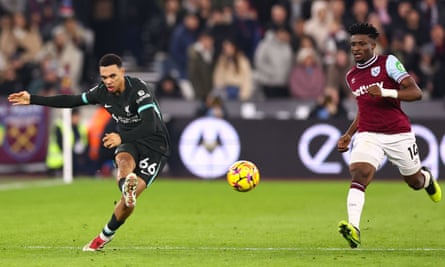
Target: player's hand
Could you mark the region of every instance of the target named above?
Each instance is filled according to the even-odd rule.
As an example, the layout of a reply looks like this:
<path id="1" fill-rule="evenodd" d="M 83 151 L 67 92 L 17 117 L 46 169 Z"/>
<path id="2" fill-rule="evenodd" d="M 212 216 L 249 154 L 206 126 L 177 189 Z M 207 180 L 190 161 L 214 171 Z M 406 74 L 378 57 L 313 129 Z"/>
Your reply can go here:
<path id="1" fill-rule="evenodd" d="M 22 92 L 14 93 L 10 94 L 8 97 L 8 101 L 14 105 L 26 105 L 30 104 L 30 95 L 29 93 L 25 91 L 20 91 Z"/>
<path id="2" fill-rule="evenodd" d="M 120 145 L 122 141 L 120 135 L 116 133 L 112 132 L 113 133 L 109 133 L 105 134 L 104 138 L 102 139 L 104 147 L 108 148 L 112 148 L 116 147 Z"/>
<path id="3" fill-rule="evenodd" d="M 349 145 L 351 140 L 351 136 L 349 134 L 345 134 L 340 137 L 337 143 L 337 151 L 342 153 L 348 151 L 349 149 Z"/>
<path id="4" fill-rule="evenodd" d="M 367 88 L 367 90 L 368 94 L 372 97 L 378 96 L 382 96 L 382 92 L 381 88 L 377 85 L 373 85 Z"/>

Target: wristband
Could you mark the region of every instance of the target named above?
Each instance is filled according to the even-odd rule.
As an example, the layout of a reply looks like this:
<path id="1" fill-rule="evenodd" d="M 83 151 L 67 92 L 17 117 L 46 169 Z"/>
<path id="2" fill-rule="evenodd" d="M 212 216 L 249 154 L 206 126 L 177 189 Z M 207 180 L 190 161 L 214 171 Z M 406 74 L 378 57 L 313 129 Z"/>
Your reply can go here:
<path id="1" fill-rule="evenodd" d="M 382 97 L 386 97 L 397 98 L 398 96 L 398 91 L 394 89 L 390 89 L 380 88 L 381 90 L 381 95 Z"/>

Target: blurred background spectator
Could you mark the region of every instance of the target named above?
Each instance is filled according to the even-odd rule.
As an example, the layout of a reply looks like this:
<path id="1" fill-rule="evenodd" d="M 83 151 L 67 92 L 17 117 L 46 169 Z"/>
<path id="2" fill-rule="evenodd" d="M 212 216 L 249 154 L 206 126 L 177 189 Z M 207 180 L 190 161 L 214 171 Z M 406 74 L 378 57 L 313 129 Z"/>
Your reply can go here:
<path id="1" fill-rule="evenodd" d="M 311 100 L 315 100 L 319 98 L 323 93 L 325 85 L 325 74 L 319 58 L 315 50 L 311 48 L 302 48 L 298 53 L 296 58 L 296 62 L 292 68 L 289 81 L 290 83 L 290 93 L 292 97 L 298 99 Z"/>
<path id="2" fill-rule="evenodd" d="M 182 92 L 177 80 L 172 76 L 168 74 L 164 76 L 157 82 L 155 90 L 156 90 L 156 95 L 158 99 L 170 98 L 171 99 L 183 99 Z"/>
<path id="3" fill-rule="evenodd" d="M 286 27 L 277 26 L 276 28 L 270 29 L 268 34 L 261 40 L 256 50 L 254 59 L 255 69 L 255 80 L 258 88 L 263 93 L 266 98 L 287 98 L 290 96 L 289 92 L 288 81 L 290 72 L 293 62 L 293 53 L 291 44 L 290 33 Z"/>
<path id="4" fill-rule="evenodd" d="M 187 68 L 189 79 L 193 88 L 194 92 L 194 99 L 202 101 L 206 99 L 206 98 L 213 88 L 213 80 L 214 58 L 214 39 L 210 32 L 204 31 L 200 33 L 197 41 L 193 45 L 189 47 L 187 55 L 188 57 L 188 64 Z"/>
<path id="5" fill-rule="evenodd" d="M 175 90 L 181 89 L 168 96 L 181 97 L 184 101 L 195 100 L 204 101 L 213 90 L 223 90 L 228 99 L 245 101 L 277 96 L 281 98 L 304 97 L 296 93 L 304 83 L 313 79 L 319 83 L 337 89 L 341 100 L 351 97 L 349 90 L 341 79 L 351 65 L 346 27 L 357 22 L 373 23 L 380 32 L 377 53 L 392 53 L 397 55 L 422 88 L 426 96 L 432 99 L 441 99 L 445 98 L 444 81 L 445 67 L 444 50 L 445 2 L 434 0 L 403 0 L 399 1 L 381 0 L 278 0 L 264 1 L 242 0 L 158 0 L 154 1 L 134 0 L 32 0 L 9 1 L 0 1 L 0 95 L 6 95 L 25 87 L 34 93 L 53 94 L 58 92 L 75 93 L 87 90 L 89 86 L 98 81 L 97 60 L 105 53 L 113 52 L 123 56 L 125 70 L 147 73 L 154 73 L 152 82 L 156 84 L 167 77 L 176 80 Z M 311 48 L 314 61 L 305 67 L 294 65 L 291 78 L 289 61 L 307 53 L 307 48 Z M 315 100 L 324 87 L 311 85 L 311 99 Z M 297 85 L 294 81 L 299 75 L 305 79 Z M 315 80 L 315 73 L 323 79 Z"/>
<path id="6" fill-rule="evenodd" d="M 252 69 L 250 62 L 243 52 L 233 40 L 226 39 L 223 43 L 222 50 L 216 62 L 215 70 L 213 74 L 214 85 L 213 88 L 217 91 L 219 95 L 223 95 L 225 100 L 240 100 L 242 101 L 249 100 L 253 92 Z"/>

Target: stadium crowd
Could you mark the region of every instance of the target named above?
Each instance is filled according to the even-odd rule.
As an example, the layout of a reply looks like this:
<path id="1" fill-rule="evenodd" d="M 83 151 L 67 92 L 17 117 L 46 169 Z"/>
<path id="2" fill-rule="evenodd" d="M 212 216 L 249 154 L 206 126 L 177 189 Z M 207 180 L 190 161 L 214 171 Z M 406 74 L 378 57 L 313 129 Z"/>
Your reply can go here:
<path id="1" fill-rule="evenodd" d="M 113 52 L 124 56 L 129 70 L 157 72 L 159 79 L 157 88 L 160 97 L 168 97 L 200 100 L 204 101 L 209 94 L 217 95 L 229 100 L 247 100 L 257 97 L 265 99 L 274 98 L 319 99 L 325 101 L 326 91 L 331 99 L 332 91 L 337 92 L 340 100 L 351 96 L 344 82 L 344 74 L 351 64 L 346 28 L 354 22 L 370 22 L 379 29 L 381 36 L 378 41 L 378 52 L 395 54 L 415 78 L 427 96 L 434 99 L 444 98 L 445 52 L 445 1 L 437 0 L 344 0 L 285 0 L 263 1 L 241 0 L 165 0 L 159 1 L 123 0 L 1 0 L 0 5 L 0 94 L 5 95 L 26 87 L 31 93 L 50 94 L 57 92 L 80 92 L 97 80 L 96 61 L 103 54 Z M 185 94 L 187 88 L 192 93 Z"/>
<path id="2" fill-rule="evenodd" d="M 172 98 L 212 103 L 215 98 L 219 101 L 283 98 L 319 101 L 311 117 L 325 118 L 345 113 L 339 105 L 342 100 L 352 97 L 343 77 L 352 64 L 346 28 L 355 22 L 368 22 L 376 26 L 380 33 L 377 52 L 390 53 L 398 57 L 422 89 L 426 98 L 443 100 L 445 93 L 445 3 L 441 0 L 241 0 L 0 0 L 0 97 L 26 88 L 29 92 L 44 95 L 59 93 L 79 93 L 98 81 L 97 60 L 104 54 L 112 52 L 123 56 L 128 71 L 156 72 L 155 88 L 158 98 Z"/>

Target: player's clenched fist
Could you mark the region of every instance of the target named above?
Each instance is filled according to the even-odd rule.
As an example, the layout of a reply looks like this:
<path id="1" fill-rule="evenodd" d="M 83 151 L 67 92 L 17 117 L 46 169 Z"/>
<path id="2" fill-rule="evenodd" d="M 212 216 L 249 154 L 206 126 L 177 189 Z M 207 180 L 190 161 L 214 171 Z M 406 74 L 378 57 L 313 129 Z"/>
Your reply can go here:
<path id="1" fill-rule="evenodd" d="M 351 140 L 351 136 L 349 134 L 345 134 L 340 137 L 337 143 L 337 150 L 342 153 L 348 151 L 349 149 L 349 145 Z"/>
<path id="2" fill-rule="evenodd" d="M 26 105 L 30 104 L 30 95 L 29 93 L 25 91 L 21 91 L 21 92 L 10 94 L 8 97 L 8 101 L 12 103 L 12 105 Z"/>

